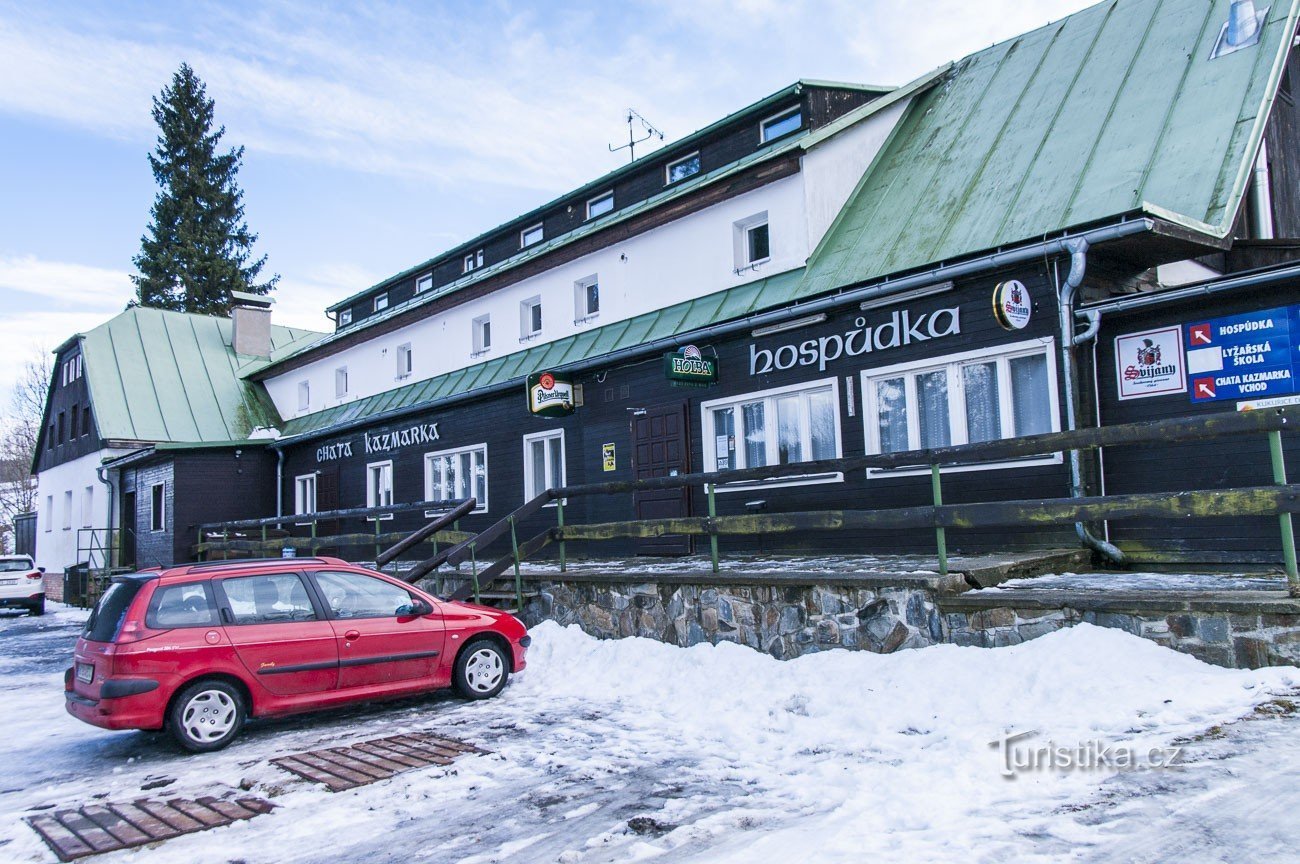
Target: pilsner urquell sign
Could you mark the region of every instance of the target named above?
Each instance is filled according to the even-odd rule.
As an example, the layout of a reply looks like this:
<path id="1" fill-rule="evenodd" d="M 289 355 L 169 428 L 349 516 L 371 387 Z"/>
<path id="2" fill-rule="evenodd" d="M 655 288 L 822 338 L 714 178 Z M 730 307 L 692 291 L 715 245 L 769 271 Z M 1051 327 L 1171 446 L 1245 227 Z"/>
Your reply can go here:
<path id="1" fill-rule="evenodd" d="M 538 415 L 555 417 L 571 415 L 574 411 L 574 387 L 570 380 L 558 378 L 553 372 L 542 372 L 529 375 L 527 381 L 528 404 L 530 412 Z"/>
<path id="2" fill-rule="evenodd" d="M 676 352 L 664 354 L 664 365 L 666 377 L 671 381 L 680 383 L 704 385 L 715 383 L 718 377 L 716 359 L 704 358 L 698 348 L 693 345 L 686 345 Z"/>

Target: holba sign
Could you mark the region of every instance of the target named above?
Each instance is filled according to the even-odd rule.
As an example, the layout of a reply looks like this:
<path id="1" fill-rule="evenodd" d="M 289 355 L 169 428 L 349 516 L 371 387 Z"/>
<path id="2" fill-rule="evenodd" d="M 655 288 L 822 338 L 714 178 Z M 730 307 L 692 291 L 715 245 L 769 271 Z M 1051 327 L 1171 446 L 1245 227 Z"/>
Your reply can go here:
<path id="1" fill-rule="evenodd" d="M 853 357 L 960 334 L 960 307 L 950 307 L 931 312 L 916 313 L 910 310 L 895 310 L 887 319 L 872 321 L 862 315 L 855 319 L 854 328 L 842 334 L 834 334 L 768 349 L 750 344 L 750 375 L 763 374 L 776 370 L 787 370 L 797 366 L 816 366 L 819 371 L 825 371 L 827 364 L 843 357 Z"/>

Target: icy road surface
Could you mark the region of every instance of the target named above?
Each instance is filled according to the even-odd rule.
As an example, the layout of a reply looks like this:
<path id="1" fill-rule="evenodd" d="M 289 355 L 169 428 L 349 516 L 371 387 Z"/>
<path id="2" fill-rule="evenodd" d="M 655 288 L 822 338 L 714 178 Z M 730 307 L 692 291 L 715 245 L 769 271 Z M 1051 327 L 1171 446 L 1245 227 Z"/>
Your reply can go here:
<path id="1" fill-rule="evenodd" d="M 529 668 L 496 700 L 471 705 L 440 696 L 313 717 L 253 723 L 239 742 L 217 755 L 184 757 L 160 734 L 102 732 L 64 714 L 61 677 L 84 613 L 62 610 L 40 619 L 0 615 L 0 861 L 55 861 L 21 818 L 39 808 L 136 797 L 218 794 L 241 785 L 275 801 L 277 810 L 253 820 L 92 861 L 197 864 L 296 862 L 697 862 L 921 860 L 1006 861 L 1293 861 L 1300 821 L 1300 719 L 1285 704 L 1300 686 L 1300 670 L 1231 671 L 1211 667 L 1121 632 L 1083 625 L 1011 648 L 993 650 L 944 646 L 886 656 L 835 651 L 783 663 L 734 645 L 681 649 L 639 639 L 603 642 L 549 623 L 535 629 Z M 330 793 L 267 764 L 275 755 L 419 729 L 460 737 L 494 752 L 342 793 Z M 1002 754 L 988 743 L 1008 732 L 1037 731 L 1021 744 L 1132 746 L 1139 752 L 1182 745 L 1178 767 L 1141 771 L 1035 771 L 1004 778 Z"/>

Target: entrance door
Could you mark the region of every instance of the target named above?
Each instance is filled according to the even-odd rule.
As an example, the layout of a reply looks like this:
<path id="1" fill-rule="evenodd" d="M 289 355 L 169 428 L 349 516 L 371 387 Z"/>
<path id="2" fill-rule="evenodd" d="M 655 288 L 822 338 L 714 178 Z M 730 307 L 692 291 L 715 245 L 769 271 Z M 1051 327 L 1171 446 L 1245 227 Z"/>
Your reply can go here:
<path id="1" fill-rule="evenodd" d="M 135 568 L 136 561 L 136 492 L 122 493 L 122 511 L 120 519 L 118 566 L 126 568 Z"/>
<path id="2" fill-rule="evenodd" d="M 634 474 L 637 480 L 689 473 L 689 442 L 687 430 L 687 405 L 685 401 L 646 409 L 633 415 L 632 428 Z M 636 519 L 676 518 L 688 516 L 690 509 L 689 490 L 680 487 L 634 493 Z M 653 555 L 687 555 L 693 550 L 690 535 L 668 535 L 643 540 L 639 543 L 638 554 Z"/>

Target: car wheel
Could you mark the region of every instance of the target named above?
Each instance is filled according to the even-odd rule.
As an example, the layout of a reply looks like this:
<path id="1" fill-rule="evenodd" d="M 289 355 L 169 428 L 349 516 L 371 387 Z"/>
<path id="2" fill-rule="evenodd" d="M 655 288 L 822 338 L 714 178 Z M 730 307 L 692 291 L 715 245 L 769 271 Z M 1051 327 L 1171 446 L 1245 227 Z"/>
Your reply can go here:
<path id="1" fill-rule="evenodd" d="M 188 685 L 174 701 L 168 713 L 167 730 L 183 748 L 192 752 L 211 752 L 225 747 L 238 735 L 245 721 L 246 711 L 242 694 L 230 683 L 218 680 L 201 680 Z"/>
<path id="2" fill-rule="evenodd" d="M 504 687 L 509 676 L 509 665 L 504 652 L 495 641 L 480 639 L 467 645 L 458 657 L 453 670 L 453 686 L 462 697 L 473 700 L 487 699 L 497 695 Z"/>
<path id="3" fill-rule="evenodd" d="M 45 600 L 42 598 L 29 607 L 29 614 L 32 616 L 41 616 L 45 614 Z"/>

